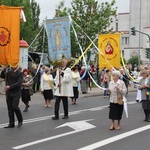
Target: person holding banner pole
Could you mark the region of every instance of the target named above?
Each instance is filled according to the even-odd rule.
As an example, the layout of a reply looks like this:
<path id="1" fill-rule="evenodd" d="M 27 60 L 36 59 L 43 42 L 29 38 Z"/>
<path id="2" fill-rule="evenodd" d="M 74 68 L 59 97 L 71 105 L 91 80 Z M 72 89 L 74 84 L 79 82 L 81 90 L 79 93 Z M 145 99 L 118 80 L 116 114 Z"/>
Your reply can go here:
<path id="1" fill-rule="evenodd" d="M 57 88 L 56 89 L 55 94 L 54 94 L 56 98 L 55 103 L 55 107 L 54 112 L 55 116 L 51 118 L 53 119 L 51 120 L 58 120 L 59 118 L 59 108 L 61 100 L 62 100 L 63 104 L 64 112 L 64 117 L 63 115 L 62 119 L 68 119 L 68 97 L 73 97 L 73 93 L 72 78 L 72 73 L 70 68 L 68 67 L 67 66 L 67 61 L 66 59 L 62 59 L 62 68 L 57 70 L 57 71 L 55 79 L 55 83 Z"/>
<path id="2" fill-rule="evenodd" d="M 6 73 L 7 74 L 6 77 L 6 84 L 5 88 L 6 92 L 6 100 L 8 111 L 9 120 L 9 124 L 3 128 L 14 128 L 15 126 L 15 114 L 16 114 L 18 121 L 18 127 L 21 127 L 23 123 L 23 119 L 19 106 L 18 107 L 21 95 L 21 88 L 23 80 L 23 73 L 18 70 L 18 67 L 11 67 L 11 70 Z"/>

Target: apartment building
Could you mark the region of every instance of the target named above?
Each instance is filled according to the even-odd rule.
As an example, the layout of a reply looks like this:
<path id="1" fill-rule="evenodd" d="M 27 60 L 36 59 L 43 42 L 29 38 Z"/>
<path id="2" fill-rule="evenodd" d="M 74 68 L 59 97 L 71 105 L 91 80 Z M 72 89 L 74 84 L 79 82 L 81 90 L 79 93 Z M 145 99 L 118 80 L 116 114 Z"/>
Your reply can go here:
<path id="1" fill-rule="evenodd" d="M 112 23 L 111 26 L 112 27 L 114 32 L 120 32 L 121 34 L 121 47 L 124 58 L 128 61 L 131 57 L 136 56 L 138 56 L 139 60 L 142 60 L 144 64 L 149 62 L 149 59 L 146 58 L 146 50 L 149 50 L 150 52 L 150 40 L 149 36 L 145 35 L 146 34 L 150 35 L 150 0 L 130 0 L 130 8 L 129 12 L 118 13 L 118 16 L 114 18 Z M 136 32 L 136 34 L 134 37 L 131 33 L 131 28 L 134 27 L 135 27 L 136 30 L 140 32 Z"/>

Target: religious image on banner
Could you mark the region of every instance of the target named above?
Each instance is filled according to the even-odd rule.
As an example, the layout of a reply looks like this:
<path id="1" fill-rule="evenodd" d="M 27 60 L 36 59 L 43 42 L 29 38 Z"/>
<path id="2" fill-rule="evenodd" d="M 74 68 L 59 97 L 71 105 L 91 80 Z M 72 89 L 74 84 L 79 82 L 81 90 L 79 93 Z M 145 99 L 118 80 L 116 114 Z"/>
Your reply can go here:
<path id="1" fill-rule="evenodd" d="M 13 7 L 2 5 L 0 5 L 0 64 L 3 65 L 9 65 L 13 67 L 15 67 L 18 65 L 20 56 L 20 48 L 19 44 L 20 38 L 20 19 L 21 7 Z"/>
<path id="2" fill-rule="evenodd" d="M 10 36 L 10 32 L 7 28 L 3 27 L 0 27 L 0 46 L 6 46 L 9 42 L 10 44 L 10 39 L 11 41 Z"/>
<path id="3" fill-rule="evenodd" d="M 46 30 L 48 38 L 48 46 L 49 56 L 51 61 L 61 60 L 63 56 L 64 57 L 67 59 L 70 59 L 71 57 L 71 51 L 70 34 L 70 26 L 69 17 L 59 17 L 61 18 L 57 18 L 46 20 Z"/>
<path id="4" fill-rule="evenodd" d="M 110 41 L 108 41 L 105 49 L 105 54 L 113 54 L 114 50 L 112 46 Z"/>
<path id="5" fill-rule="evenodd" d="M 102 53 L 101 55 L 99 52 L 99 65 L 101 69 L 105 67 L 111 69 L 112 67 L 112 66 L 116 68 L 120 68 L 120 54 L 121 56 L 120 49 L 120 34 L 103 34 L 98 36 L 98 46 L 100 50 Z"/>

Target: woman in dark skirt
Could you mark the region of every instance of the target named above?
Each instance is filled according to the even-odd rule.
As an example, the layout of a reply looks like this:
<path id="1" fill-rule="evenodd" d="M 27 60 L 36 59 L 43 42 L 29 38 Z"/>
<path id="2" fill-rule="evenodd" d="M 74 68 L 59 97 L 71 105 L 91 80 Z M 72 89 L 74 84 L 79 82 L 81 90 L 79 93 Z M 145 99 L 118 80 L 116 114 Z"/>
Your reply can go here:
<path id="1" fill-rule="evenodd" d="M 120 130 L 120 122 L 122 118 L 123 110 L 123 104 L 118 104 L 118 100 L 120 96 L 121 97 L 123 98 L 123 95 L 126 94 L 127 89 L 126 88 L 125 83 L 121 80 L 119 79 L 120 75 L 120 71 L 116 70 L 117 71 L 112 71 L 112 74 L 113 78 L 110 82 L 109 84 L 109 88 L 107 89 L 107 92 L 111 93 L 110 94 L 110 104 L 109 119 L 113 120 L 112 121 L 111 125 L 109 129 L 112 130 L 116 129 L 119 130 Z M 118 121 L 117 126 L 116 128 L 115 125 L 115 120 L 117 120 Z"/>
<path id="2" fill-rule="evenodd" d="M 150 99 L 149 95 L 150 96 L 148 91 L 150 91 L 147 89 L 150 89 L 150 80 L 148 76 L 149 76 L 149 72 L 147 70 L 143 70 L 142 72 L 141 70 L 141 75 L 143 78 L 141 79 L 139 85 L 140 83 L 139 90 L 141 90 L 142 100 L 142 107 L 144 111 L 145 117 L 144 121 L 150 122 L 150 117 L 149 119 L 150 111 Z"/>
<path id="3" fill-rule="evenodd" d="M 32 88 L 33 80 L 32 81 L 32 77 L 33 76 L 29 75 L 29 70 L 28 69 L 24 69 L 23 72 L 23 80 L 21 93 L 21 97 L 22 101 L 25 105 L 25 108 L 23 112 L 27 112 L 29 107 L 29 102 L 31 99 L 29 89 Z"/>
<path id="4" fill-rule="evenodd" d="M 51 105 L 51 101 L 53 98 L 53 91 L 52 93 L 53 85 L 53 77 L 50 73 L 50 69 L 48 67 L 46 68 L 45 69 L 45 73 L 42 75 L 41 80 L 41 87 L 42 93 L 44 97 L 45 101 L 45 107 L 49 107 L 50 109 Z"/>
<path id="5" fill-rule="evenodd" d="M 73 69 L 72 67 L 72 79 L 73 91 L 74 95 L 75 96 L 71 97 L 73 106 L 75 103 L 76 105 L 76 101 L 79 96 L 78 86 L 79 82 L 80 75 L 78 71 L 78 67 L 76 65 Z"/>

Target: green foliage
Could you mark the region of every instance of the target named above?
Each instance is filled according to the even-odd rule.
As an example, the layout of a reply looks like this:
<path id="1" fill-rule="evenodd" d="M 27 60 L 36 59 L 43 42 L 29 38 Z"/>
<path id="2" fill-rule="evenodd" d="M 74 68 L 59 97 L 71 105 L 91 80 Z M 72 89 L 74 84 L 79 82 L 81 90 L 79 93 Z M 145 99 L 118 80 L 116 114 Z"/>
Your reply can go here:
<path id="1" fill-rule="evenodd" d="M 73 24 L 75 28 L 78 35 L 79 41 L 84 51 L 86 49 L 91 42 L 89 40 L 85 35 L 84 33 L 85 33 L 93 40 L 98 34 L 107 33 L 111 31 L 110 29 L 108 32 L 108 28 L 112 20 L 111 19 L 112 16 L 116 16 L 116 8 L 113 7 L 115 3 L 115 0 L 111 0 L 113 1 L 110 3 L 107 2 L 99 4 L 97 0 L 72 0 L 71 4 L 72 8 L 66 8 L 64 4 L 65 1 L 60 2 L 60 3 L 58 6 L 58 16 L 66 16 L 70 13 L 71 17 L 78 25 Z M 71 43 L 72 53 L 72 57 L 77 58 L 81 55 L 80 49 L 79 48 L 78 43 L 72 30 L 71 31 Z"/>
<path id="2" fill-rule="evenodd" d="M 22 38 L 27 41 L 30 46 L 31 43 L 34 39 L 39 31 L 39 20 L 40 10 L 39 5 L 34 1 L 36 0 L 31 0 L 31 4 L 29 0 L 23 0 L 24 8 L 24 10 L 26 18 L 27 21 L 25 23 L 21 23 L 21 36 L 20 34 L 21 38 Z"/>
<path id="3" fill-rule="evenodd" d="M 44 27 L 40 34 L 37 41 L 36 42 L 36 46 L 37 44 L 36 50 L 37 52 L 41 52 L 48 53 L 48 41 L 46 31 L 44 29 Z"/>
<path id="4" fill-rule="evenodd" d="M 128 63 L 132 65 L 132 67 L 133 69 L 135 65 L 138 64 L 138 56 L 135 56 L 131 57 L 128 61 Z M 140 64 L 142 64 L 142 61 L 140 61 Z"/>
<path id="5" fill-rule="evenodd" d="M 54 66 L 62 67 L 61 66 L 62 63 L 60 62 L 63 60 L 56 60 L 50 63 Z M 76 60 L 75 59 L 71 57 L 69 61 L 68 59 L 67 65 L 71 67 L 75 62 Z M 64 58 L 63 56 L 62 58 Z"/>

